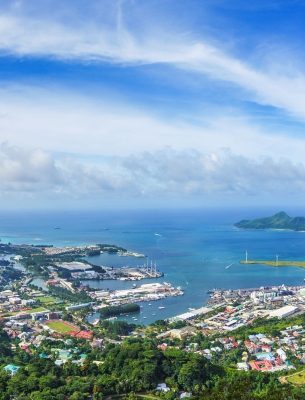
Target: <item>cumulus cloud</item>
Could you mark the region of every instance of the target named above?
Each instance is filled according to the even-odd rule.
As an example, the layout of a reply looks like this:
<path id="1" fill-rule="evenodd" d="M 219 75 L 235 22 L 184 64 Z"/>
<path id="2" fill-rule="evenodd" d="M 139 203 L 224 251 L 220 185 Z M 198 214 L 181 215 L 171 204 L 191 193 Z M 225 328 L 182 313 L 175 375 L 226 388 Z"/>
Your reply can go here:
<path id="1" fill-rule="evenodd" d="M 11 146 L 5 143 L 0 146 L 0 178 L 1 190 L 2 192 L 11 191 L 22 191 L 37 192 L 49 189 L 54 190 L 62 184 L 61 171 L 56 167 L 54 159 L 49 154 L 42 150 L 36 149 L 25 151 L 19 147 Z"/>
<path id="2" fill-rule="evenodd" d="M 195 150 L 176 151 L 167 149 L 159 151 L 124 157 L 115 157 L 89 163 L 73 158 L 55 158 L 41 149 L 25 150 L 5 144 L 0 147 L 0 195 L 26 193 L 38 200 L 48 196 L 60 198 L 83 199 L 94 197 L 97 201 L 105 196 L 133 198 L 137 197 L 150 198 L 177 196 L 192 197 L 200 196 L 235 195 L 260 197 L 261 196 L 279 194 L 305 194 L 305 168 L 303 164 L 296 164 L 284 159 L 276 161 L 271 158 L 266 158 L 255 160 L 227 151 L 206 154 Z"/>
<path id="3" fill-rule="evenodd" d="M 256 160 L 235 154 L 227 150 L 217 153 L 206 154 L 193 150 L 177 152 L 167 150 L 154 153 L 146 153 L 140 156 L 130 156 L 123 161 L 124 166 L 138 183 L 142 183 L 142 192 L 156 191 L 174 193 L 193 194 L 239 194 L 255 196 L 261 196 L 267 193 L 296 193 L 305 190 L 305 169 L 303 164 L 293 164 L 288 159 L 274 160 L 269 157 Z"/>

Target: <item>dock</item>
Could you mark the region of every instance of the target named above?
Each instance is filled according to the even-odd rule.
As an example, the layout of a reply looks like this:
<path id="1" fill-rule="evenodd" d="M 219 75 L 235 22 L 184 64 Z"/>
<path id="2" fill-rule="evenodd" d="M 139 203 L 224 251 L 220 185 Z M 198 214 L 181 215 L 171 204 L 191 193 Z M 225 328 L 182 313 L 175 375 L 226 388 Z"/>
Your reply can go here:
<path id="1" fill-rule="evenodd" d="M 212 308 L 206 307 L 201 307 L 201 308 L 190 311 L 176 316 L 170 318 L 169 321 L 170 322 L 185 321 L 194 318 L 199 315 L 203 315 L 208 313 L 208 312 L 212 311 Z"/>

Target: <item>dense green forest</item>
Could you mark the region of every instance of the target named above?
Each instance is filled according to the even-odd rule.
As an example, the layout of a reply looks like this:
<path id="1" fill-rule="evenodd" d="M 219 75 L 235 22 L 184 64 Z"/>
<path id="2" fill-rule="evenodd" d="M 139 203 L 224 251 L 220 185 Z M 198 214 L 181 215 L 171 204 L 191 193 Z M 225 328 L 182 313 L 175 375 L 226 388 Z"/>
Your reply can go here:
<path id="1" fill-rule="evenodd" d="M 56 366 L 53 359 L 40 358 L 39 354 L 44 347 L 52 345 L 48 342 L 31 355 L 19 350 L 12 352 L 9 339 L 2 330 L 0 336 L 0 400 L 64 400 L 69 399 L 73 400 L 102 399 L 110 395 L 137 393 L 146 393 L 154 391 L 158 383 L 165 382 L 172 390 L 159 396 L 168 400 L 178 398 L 179 391 L 187 391 L 192 392 L 195 398 L 209 400 L 259 400 L 263 399 L 274 400 L 300 400 L 305 398 L 305 389 L 280 384 L 277 374 L 265 374 L 253 372 L 240 372 L 233 369 L 228 369 L 214 365 L 201 356 L 175 348 L 171 348 L 164 351 L 158 349 L 154 340 L 134 338 L 129 338 L 119 345 L 109 344 L 103 350 L 92 349 L 85 341 L 78 341 L 74 344 L 88 355 L 85 365 L 79 366 L 69 361 L 61 367 Z M 21 367 L 15 375 L 10 377 L 2 368 L 9 363 L 13 363 Z M 117 323 L 106 323 L 104 329 L 110 329 Z M 124 324 L 124 329 L 124 333 L 128 331 Z"/>
<path id="2" fill-rule="evenodd" d="M 105 307 L 100 310 L 100 313 L 102 317 L 108 317 L 123 314 L 138 312 L 140 311 L 140 307 L 138 304 L 132 303 L 127 303 L 129 304 L 125 304 L 117 306 L 109 306 Z"/>

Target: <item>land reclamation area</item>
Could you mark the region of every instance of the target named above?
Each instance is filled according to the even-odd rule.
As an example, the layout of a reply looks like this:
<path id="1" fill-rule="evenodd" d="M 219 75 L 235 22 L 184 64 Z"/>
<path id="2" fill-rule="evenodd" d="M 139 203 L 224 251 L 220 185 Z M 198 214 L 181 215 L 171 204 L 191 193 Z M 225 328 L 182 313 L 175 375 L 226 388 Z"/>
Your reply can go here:
<path id="1" fill-rule="evenodd" d="M 305 268 L 305 261 L 300 261 L 280 260 L 247 260 L 248 261 L 244 260 L 240 261 L 240 264 L 246 264 L 265 265 L 275 267 L 289 267 L 287 266 L 294 267 Z"/>

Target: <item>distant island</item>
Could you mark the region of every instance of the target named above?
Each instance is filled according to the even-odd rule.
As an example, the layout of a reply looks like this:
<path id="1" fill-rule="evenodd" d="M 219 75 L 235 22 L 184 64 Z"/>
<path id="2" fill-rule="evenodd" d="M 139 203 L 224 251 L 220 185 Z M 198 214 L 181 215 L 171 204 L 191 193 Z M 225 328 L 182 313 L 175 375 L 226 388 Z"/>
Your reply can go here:
<path id="1" fill-rule="evenodd" d="M 305 217 L 290 217 L 286 212 L 282 211 L 270 217 L 261 218 L 250 220 L 242 220 L 234 225 L 237 227 L 244 229 L 284 229 L 296 231 L 305 231 Z"/>

